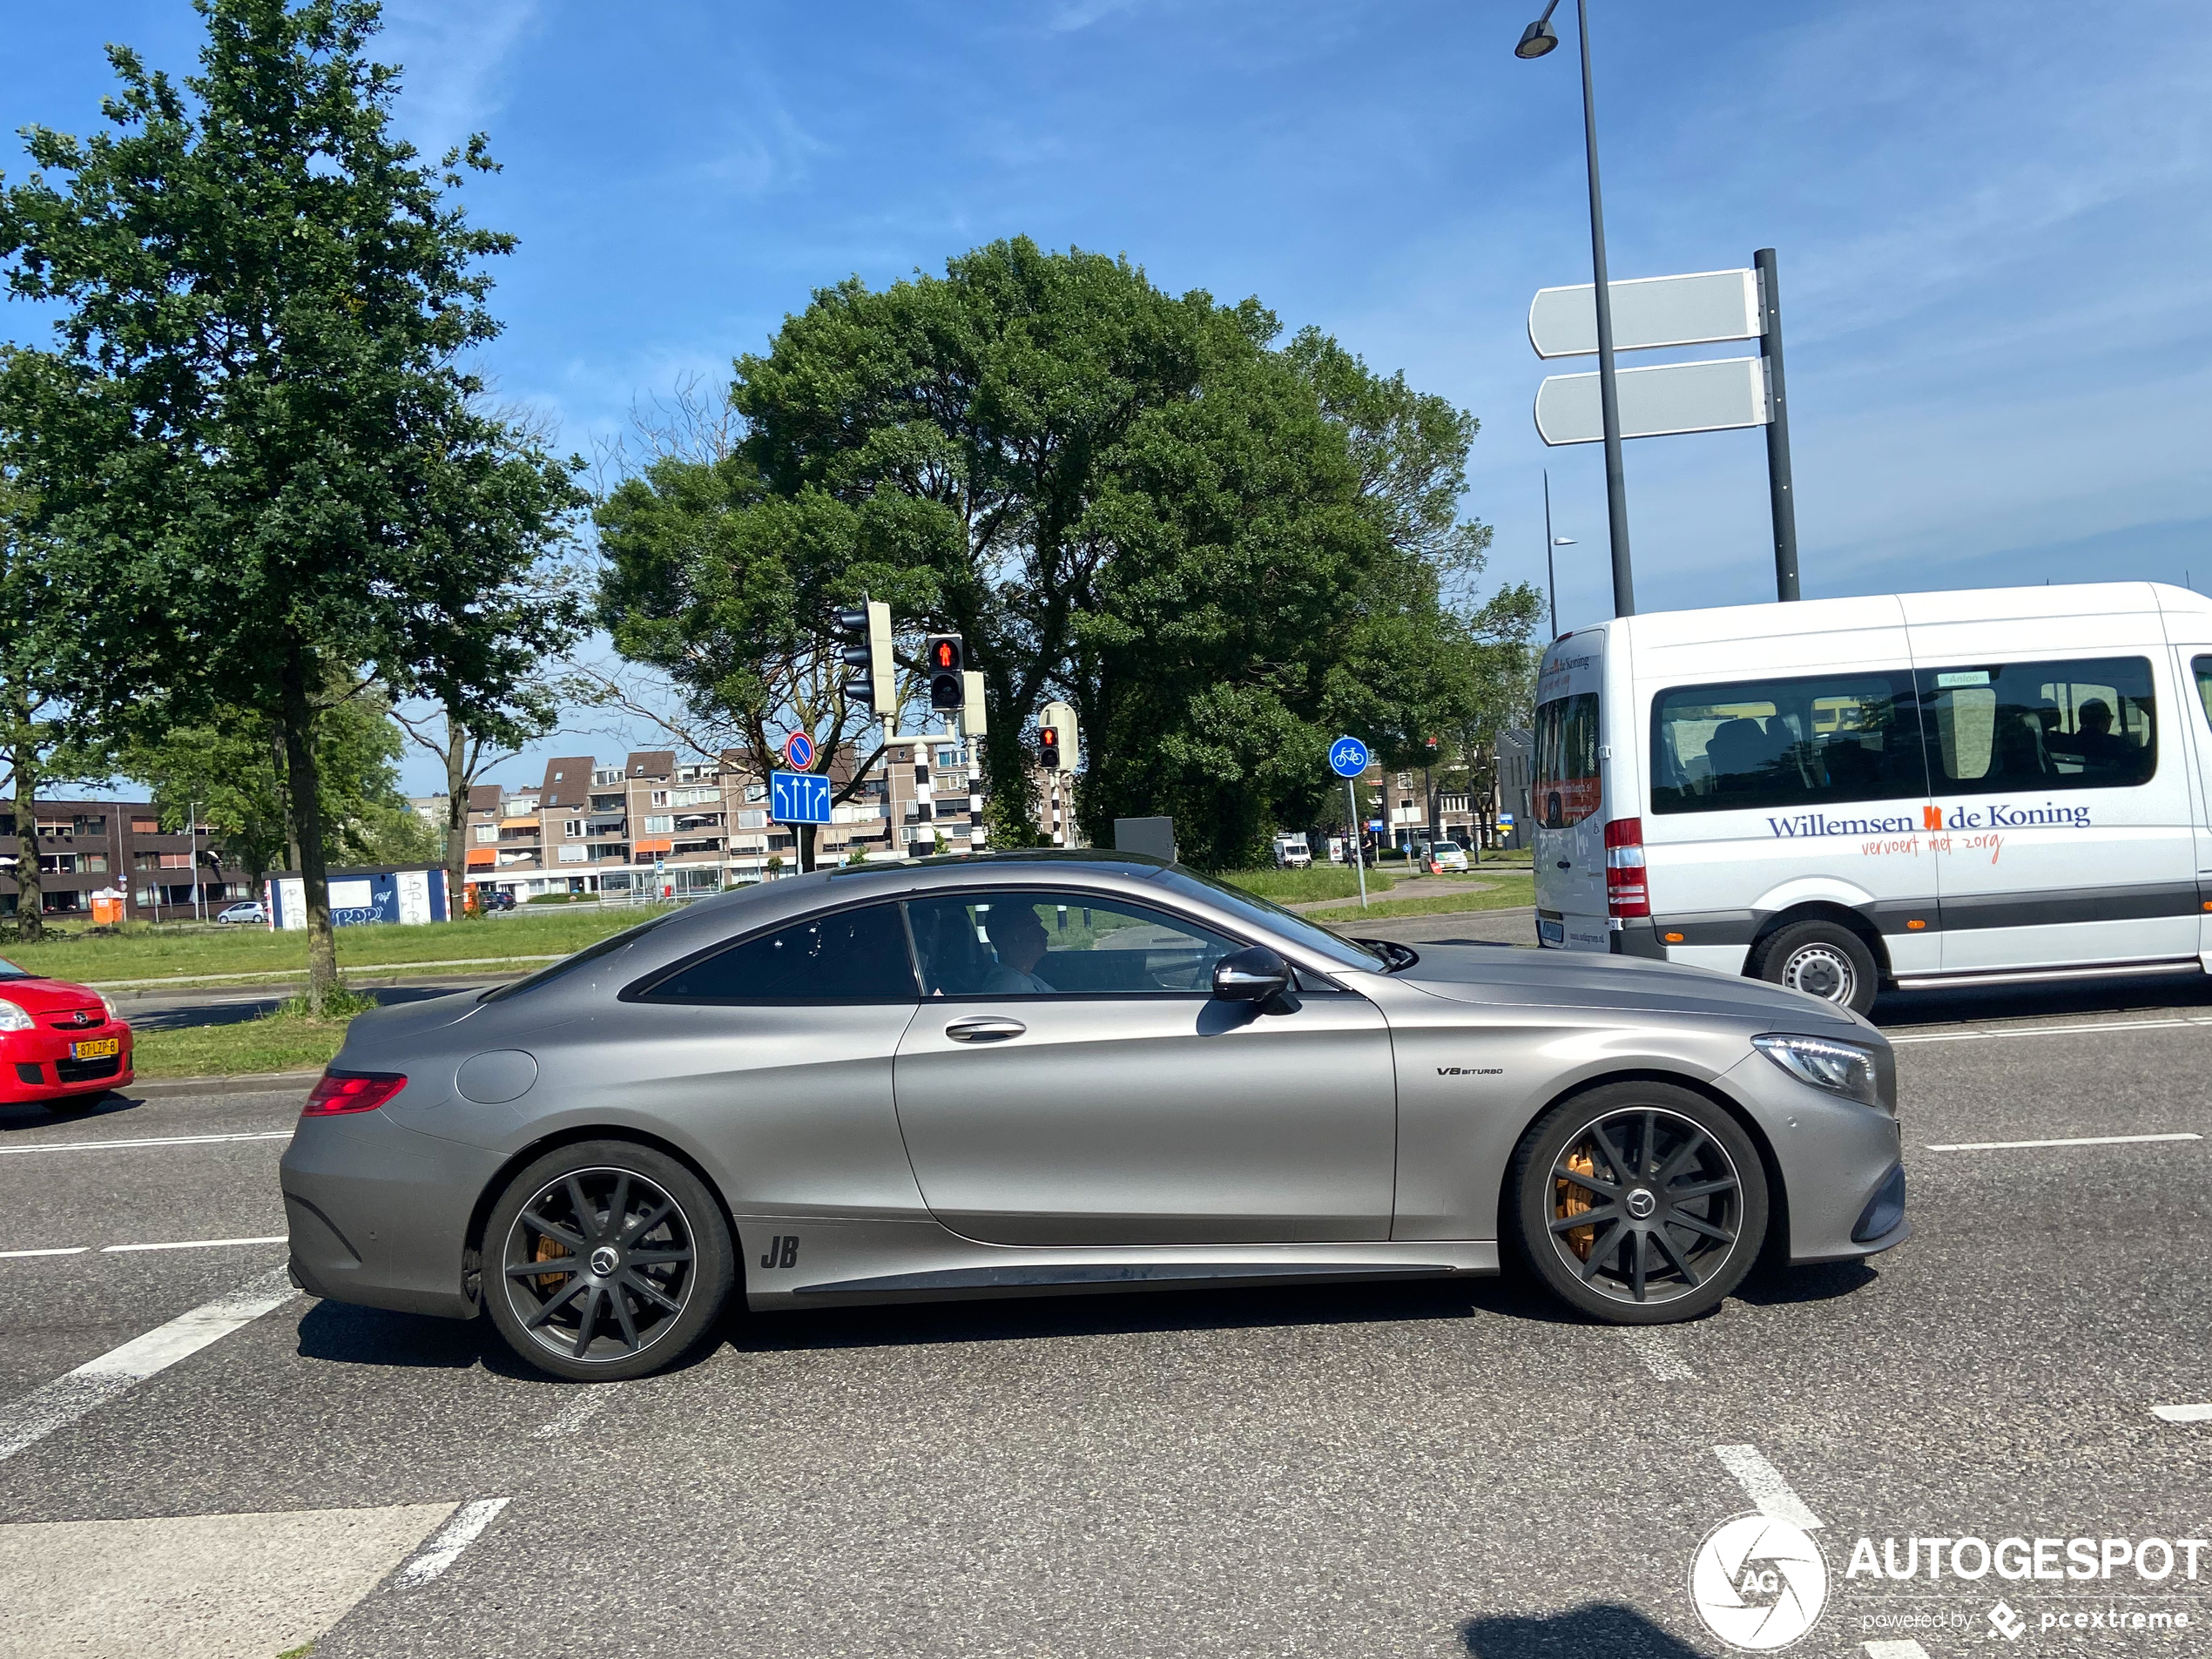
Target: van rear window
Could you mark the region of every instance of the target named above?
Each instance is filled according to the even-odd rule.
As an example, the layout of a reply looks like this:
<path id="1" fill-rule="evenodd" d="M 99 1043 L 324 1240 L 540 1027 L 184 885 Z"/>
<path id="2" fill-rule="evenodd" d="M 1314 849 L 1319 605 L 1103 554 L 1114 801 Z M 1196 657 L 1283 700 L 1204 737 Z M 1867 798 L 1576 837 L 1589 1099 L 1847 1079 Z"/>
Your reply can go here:
<path id="1" fill-rule="evenodd" d="M 1600 698 L 1596 693 L 1582 693 L 1547 701 L 1537 707 L 1532 806 L 1541 827 L 1553 829 L 1568 827 L 1597 811 L 1602 804 L 1602 784 L 1598 759 Z"/>
<path id="2" fill-rule="evenodd" d="M 1653 701 L 1651 811 L 1658 814 L 1842 803 L 1924 796 L 1928 789 L 1912 680 L 1908 674 L 1853 672 L 1809 677 L 1768 678 L 1668 689 Z"/>

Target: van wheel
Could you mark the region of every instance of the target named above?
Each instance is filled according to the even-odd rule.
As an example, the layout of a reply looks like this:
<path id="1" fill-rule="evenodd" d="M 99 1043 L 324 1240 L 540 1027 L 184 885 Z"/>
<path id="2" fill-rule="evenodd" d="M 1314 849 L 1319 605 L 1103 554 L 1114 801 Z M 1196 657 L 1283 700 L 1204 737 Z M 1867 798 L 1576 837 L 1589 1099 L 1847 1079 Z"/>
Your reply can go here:
<path id="1" fill-rule="evenodd" d="M 1871 951 L 1858 934 L 1837 923 L 1810 920 L 1779 928 L 1761 944 L 1750 968 L 1754 975 L 1865 1015 L 1871 1009 L 1878 987 L 1878 971 Z"/>

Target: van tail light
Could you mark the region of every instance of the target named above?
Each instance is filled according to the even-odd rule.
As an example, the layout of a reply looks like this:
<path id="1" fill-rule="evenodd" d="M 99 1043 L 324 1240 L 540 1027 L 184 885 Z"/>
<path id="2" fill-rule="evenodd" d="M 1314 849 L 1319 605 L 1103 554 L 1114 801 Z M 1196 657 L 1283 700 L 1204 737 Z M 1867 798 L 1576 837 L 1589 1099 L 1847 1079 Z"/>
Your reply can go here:
<path id="1" fill-rule="evenodd" d="M 1647 882 L 1646 865 L 1640 817 L 1608 821 L 1605 829 L 1607 900 L 1609 917 L 1616 919 L 1647 918 L 1651 914 Z"/>
<path id="2" fill-rule="evenodd" d="M 404 1074 L 351 1073 L 327 1070 L 307 1099 L 301 1116 L 339 1115 L 372 1110 L 388 1102 L 405 1088 L 408 1079 Z"/>

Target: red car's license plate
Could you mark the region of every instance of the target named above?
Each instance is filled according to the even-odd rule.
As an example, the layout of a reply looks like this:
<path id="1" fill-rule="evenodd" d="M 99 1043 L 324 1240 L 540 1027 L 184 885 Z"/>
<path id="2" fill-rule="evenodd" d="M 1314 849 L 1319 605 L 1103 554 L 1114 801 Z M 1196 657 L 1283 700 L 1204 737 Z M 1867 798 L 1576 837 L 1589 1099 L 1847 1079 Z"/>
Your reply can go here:
<path id="1" fill-rule="evenodd" d="M 119 1053 L 120 1039 L 111 1038 L 76 1042 L 71 1044 L 71 1056 L 81 1061 L 114 1056 Z"/>

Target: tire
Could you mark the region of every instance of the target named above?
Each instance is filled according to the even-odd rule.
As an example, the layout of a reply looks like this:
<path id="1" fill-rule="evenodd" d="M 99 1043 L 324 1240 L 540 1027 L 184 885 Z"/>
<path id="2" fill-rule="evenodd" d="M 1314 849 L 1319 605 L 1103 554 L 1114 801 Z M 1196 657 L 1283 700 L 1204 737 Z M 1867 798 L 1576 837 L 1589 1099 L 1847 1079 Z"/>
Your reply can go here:
<path id="1" fill-rule="evenodd" d="M 1768 1223 L 1768 1194 L 1763 1164 L 1748 1135 L 1729 1113 L 1688 1089 L 1660 1082 L 1628 1082 L 1599 1087 L 1555 1106 L 1534 1124 L 1516 1150 L 1509 1177 L 1516 1245 L 1527 1266 L 1561 1301 L 1593 1318 L 1619 1325 L 1657 1325 L 1695 1318 L 1714 1309 L 1743 1279 L 1761 1253 Z"/>
<path id="2" fill-rule="evenodd" d="M 1869 1012 L 1879 987 L 1879 972 L 1871 950 L 1858 934 L 1838 923 L 1810 920 L 1781 927 L 1760 944 L 1750 968 L 1754 975 L 1848 1008 L 1862 1015 Z"/>
<path id="3" fill-rule="evenodd" d="M 716 1197 L 688 1167 L 665 1154 L 631 1141 L 602 1140 L 563 1146 L 516 1174 L 490 1211 L 482 1239 L 482 1300 L 502 1335 L 523 1360 L 549 1374 L 576 1381 L 614 1381 L 646 1375 L 681 1360 L 717 1325 L 735 1281 L 735 1254 L 728 1226 Z M 555 1271 L 530 1271 L 543 1262 Z"/>

